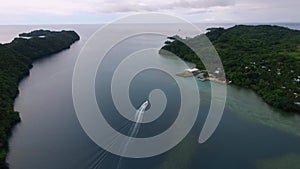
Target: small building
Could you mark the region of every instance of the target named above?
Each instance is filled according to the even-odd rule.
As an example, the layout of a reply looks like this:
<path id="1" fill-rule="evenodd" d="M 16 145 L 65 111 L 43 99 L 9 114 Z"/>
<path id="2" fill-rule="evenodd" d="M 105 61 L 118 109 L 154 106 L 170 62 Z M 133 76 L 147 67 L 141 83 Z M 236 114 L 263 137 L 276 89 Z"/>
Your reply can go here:
<path id="1" fill-rule="evenodd" d="M 184 70 L 195 75 L 199 74 L 200 72 L 200 70 L 196 68 L 188 68 L 190 69 L 186 69 Z"/>
<path id="2" fill-rule="evenodd" d="M 295 78 L 294 81 L 296 82 L 300 82 L 300 78 Z"/>
<path id="3" fill-rule="evenodd" d="M 221 72 L 218 70 L 217 70 L 213 73 L 218 74 Z"/>

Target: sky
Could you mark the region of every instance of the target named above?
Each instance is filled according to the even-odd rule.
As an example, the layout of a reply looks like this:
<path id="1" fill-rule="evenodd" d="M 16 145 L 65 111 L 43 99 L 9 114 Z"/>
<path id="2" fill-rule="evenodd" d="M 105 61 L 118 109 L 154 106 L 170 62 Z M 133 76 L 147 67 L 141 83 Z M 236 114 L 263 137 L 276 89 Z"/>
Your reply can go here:
<path id="1" fill-rule="evenodd" d="M 0 25 L 25 24 L 91 24 L 108 23 L 122 16 L 144 12 L 159 12 L 178 16 L 191 22 L 198 23 L 206 22 L 215 23 L 268 23 L 291 22 L 300 22 L 300 0 L 0 0 Z"/>

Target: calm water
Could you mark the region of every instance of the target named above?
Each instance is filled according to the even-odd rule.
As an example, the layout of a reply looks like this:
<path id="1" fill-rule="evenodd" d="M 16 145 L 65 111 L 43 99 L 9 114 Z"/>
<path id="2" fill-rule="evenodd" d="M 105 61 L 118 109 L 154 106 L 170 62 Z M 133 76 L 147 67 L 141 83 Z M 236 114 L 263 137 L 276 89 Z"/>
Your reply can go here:
<path id="1" fill-rule="evenodd" d="M 81 128 L 75 113 L 72 100 L 72 73 L 76 59 L 82 47 L 86 41 L 99 26 L 95 25 L 60 25 L 56 26 L 0 26 L 0 41 L 9 42 L 15 34 L 39 28 L 58 29 L 74 29 L 80 34 L 81 40 L 75 43 L 70 49 L 35 62 L 29 77 L 24 79 L 20 85 L 20 93 L 15 103 L 15 109 L 20 112 L 22 122 L 17 125 L 10 140 L 10 152 L 7 160 L 11 169 L 51 169 L 55 168 L 68 169 L 96 168 L 111 169 L 116 168 L 119 157 L 105 152 L 90 140 Z M 210 82 L 199 82 L 198 86 L 201 91 L 201 110 L 196 124 L 190 133 L 178 146 L 164 154 L 155 157 L 142 159 L 122 159 L 121 169 L 138 169 L 142 168 L 149 169 L 192 169 L 199 168 L 208 169 L 233 168 L 241 169 L 264 168 L 275 161 L 279 161 L 281 165 L 289 164 L 296 169 L 300 164 L 300 116 L 286 115 L 272 109 L 251 91 L 233 86 L 228 86 L 227 105 L 221 123 L 212 138 L 207 142 L 201 145 L 197 143 L 198 137 L 209 107 L 209 96 Z M 153 88 L 165 88 L 172 105 L 166 112 L 167 116 L 162 117 L 152 126 L 141 126 L 141 131 L 146 135 L 154 135 L 162 131 L 171 124 L 174 119 L 174 114 L 167 114 L 177 108 L 178 96 L 176 85 L 172 85 L 173 81 L 159 72 L 151 70 L 136 77 L 132 83 L 130 96 L 134 105 L 138 107 L 141 102 Z M 141 36 L 129 40 L 118 46 L 108 55 L 122 55 L 143 47 L 160 47 L 166 39 L 160 37 Z M 109 99 L 102 99 L 107 98 L 108 93 L 100 95 L 98 94 L 106 89 L 96 88 L 96 92 L 99 104 L 109 111 L 114 109 Z M 170 66 L 180 70 L 181 68 L 177 58 L 154 55 L 153 57 Z M 111 77 L 97 75 L 96 84 L 106 84 L 101 79 Z M 112 115 L 112 124 L 121 123 L 118 115 Z M 300 28 L 300 25 L 290 25 L 294 28 Z"/>

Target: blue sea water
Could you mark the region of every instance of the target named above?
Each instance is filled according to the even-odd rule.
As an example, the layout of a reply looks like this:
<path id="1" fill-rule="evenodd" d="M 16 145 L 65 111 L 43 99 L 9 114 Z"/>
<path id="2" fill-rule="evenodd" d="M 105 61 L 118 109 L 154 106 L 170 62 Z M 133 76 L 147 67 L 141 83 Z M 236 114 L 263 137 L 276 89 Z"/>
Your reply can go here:
<path id="1" fill-rule="evenodd" d="M 19 33 L 26 32 L 36 29 L 50 29 L 54 30 L 69 29 L 77 31 L 81 35 L 81 40 L 75 43 L 70 49 L 46 58 L 36 61 L 30 72 L 30 76 L 24 79 L 19 86 L 20 93 L 15 102 L 15 110 L 20 112 L 22 122 L 16 126 L 9 142 L 10 149 L 7 161 L 11 169 L 51 169 L 56 168 L 60 169 L 75 168 L 81 169 L 90 168 L 116 169 L 119 157 L 103 150 L 94 143 L 83 131 L 77 119 L 72 100 L 72 78 L 74 65 L 80 51 L 88 39 L 101 25 L 33 25 L 29 26 L 0 26 L 0 39 L 3 44 L 9 42 Z M 234 86 L 228 86 L 228 92 L 226 108 L 221 122 L 214 135 L 205 144 L 198 144 L 198 137 L 205 119 L 210 99 L 210 82 L 199 82 L 198 86 L 201 92 L 201 107 L 197 121 L 191 132 L 181 143 L 171 150 L 161 155 L 149 158 L 139 159 L 124 158 L 120 167 L 124 169 L 175 169 L 179 168 L 190 169 L 218 169 L 222 168 L 241 169 L 261 168 L 261 161 L 279 158 L 293 154 L 300 155 L 300 116 L 284 116 L 264 103 L 254 92 Z M 155 124 L 141 126 L 139 136 L 145 136 L 154 135 L 166 129 L 173 121 L 176 115 L 171 113 L 177 108 L 178 96 L 176 85 L 172 85 L 172 79 L 168 79 L 165 75 L 150 70 L 137 77 L 132 84 L 131 96 L 133 104 L 138 107 L 140 103 L 153 87 L 164 88 L 168 91 L 168 96 L 172 105 L 168 110 L 170 115 L 161 117 Z M 123 43 L 114 54 L 121 55 L 133 49 L 143 45 L 161 47 L 166 39 L 142 36 Z M 113 110 L 113 105 L 100 90 L 106 90 L 99 88 L 96 92 L 100 106 L 104 106 L 107 111 Z M 178 58 L 160 57 L 157 53 L 157 58 L 171 66 L 180 68 Z M 300 29 L 300 24 L 279 24 L 295 29 Z M 111 124 L 120 124 L 121 119 L 113 115 Z M 211 24 L 215 26 L 231 26 L 234 24 Z M 199 25 L 201 29 L 212 25 Z M 102 76 L 95 82 L 101 84 Z M 300 167 L 300 162 L 295 164 Z"/>

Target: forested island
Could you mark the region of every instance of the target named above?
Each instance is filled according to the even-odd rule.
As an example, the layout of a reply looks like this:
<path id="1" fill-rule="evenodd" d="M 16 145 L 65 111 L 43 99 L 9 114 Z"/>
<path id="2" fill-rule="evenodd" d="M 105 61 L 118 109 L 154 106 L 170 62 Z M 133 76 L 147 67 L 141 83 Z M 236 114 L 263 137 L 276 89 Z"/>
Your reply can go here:
<path id="1" fill-rule="evenodd" d="M 14 111 L 13 103 L 18 94 L 18 85 L 21 80 L 25 77 L 29 75 L 29 70 L 32 66 L 34 60 L 54 54 L 66 49 L 70 48 L 70 45 L 79 40 L 80 38 L 76 32 L 72 31 L 58 31 L 60 32 L 45 30 L 37 30 L 29 33 L 22 33 L 10 43 L 6 44 L 0 44 L 0 168 L 8 168 L 5 162 L 6 157 L 8 149 L 8 143 L 7 141 L 11 131 L 15 124 L 21 121 L 18 112 Z"/>
<path id="2" fill-rule="evenodd" d="M 221 28 L 209 28 L 207 33 L 193 38 L 182 38 L 178 36 L 169 37 L 160 51 L 161 54 L 165 54 L 168 51 L 187 61 L 194 62 L 198 69 L 206 69 L 199 58 L 186 44 L 201 43 L 202 38 L 208 37 L 212 44 L 215 48 L 219 55 L 223 64 L 227 79 L 236 85 L 252 89 L 267 103 L 276 108 L 289 112 L 300 113 L 300 31 L 278 26 L 268 25 L 246 26 L 248 25 L 238 25 L 227 29 Z M 206 52 L 209 58 L 209 47 L 200 44 L 198 50 Z M 210 74 L 214 74 L 214 72 L 207 72 Z"/>

